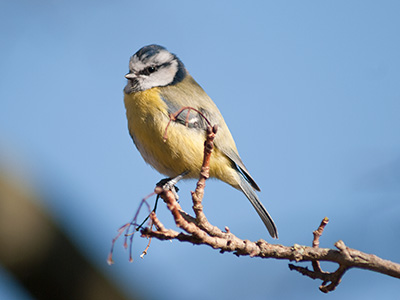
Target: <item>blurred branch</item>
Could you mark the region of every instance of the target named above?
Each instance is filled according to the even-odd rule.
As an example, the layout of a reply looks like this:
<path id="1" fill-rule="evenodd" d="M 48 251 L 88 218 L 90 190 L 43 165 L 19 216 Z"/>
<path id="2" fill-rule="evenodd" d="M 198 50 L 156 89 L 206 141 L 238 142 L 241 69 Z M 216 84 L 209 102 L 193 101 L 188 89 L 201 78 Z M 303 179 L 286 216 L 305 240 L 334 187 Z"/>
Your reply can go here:
<path id="1" fill-rule="evenodd" d="M 215 249 L 219 249 L 221 253 L 226 252 L 231 252 L 238 256 L 245 256 L 281 259 L 299 262 L 308 261 L 312 262 L 313 270 L 306 268 L 289 264 L 289 268 L 313 279 L 319 279 L 323 281 L 320 290 L 326 293 L 336 288 L 345 272 L 351 268 L 357 268 L 369 270 L 395 277 L 400 279 L 400 264 L 385 260 L 373 255 L 349 248 L 341 240 L 334 244 L 337 249 L 319 248 L 319 239 L 329 219 L 324 218 L 319 227 L 314 233 L 313 247 L 299 245 L 287 246 L 276 244 L 270 244 L 263 240 L 255 242 L 239 239 L 227 229 L 223 231 L 209 223 L 203 212 L 202 202 L 206 180 L 209 176 L 209 162 L 213 148 L 213 141 L 218 127 L 208 128 L 204 151 L 204 160 L 196 190 L 192 192 L 193 208 L 196 218 L 192 217 L 182 210 L 171 191 L 156 187 L 155 191 L 166 203 L 174 218 L 176 225 L 185 231 L 181 233 L 171 229 L 166 229 L 153 211 L 150 215 L 151 220 L 156 230 L 152 230 L 152 226 L 141 229 L 142 236 L 156 238 L 162 240 L 177 240 L 191 243 L 208 245 Z M 334 272 L 325 272 L 321 270 L 319 261 L 329 261 L 339 264 L 338 269 Z"/>
<path id="2" fill-rule="evenodd" d="M 0 169 L 0 263 L 21 285 L 35 299 L 67 299 L 90 300 L 112 299 L 123 300 L 127 299 L 115 284 L 102 274 L 77 248 L 63 231 L 55 224 L 51 218 L 37 203 L 39 202 L 35 193 L 19 180 Z"/>

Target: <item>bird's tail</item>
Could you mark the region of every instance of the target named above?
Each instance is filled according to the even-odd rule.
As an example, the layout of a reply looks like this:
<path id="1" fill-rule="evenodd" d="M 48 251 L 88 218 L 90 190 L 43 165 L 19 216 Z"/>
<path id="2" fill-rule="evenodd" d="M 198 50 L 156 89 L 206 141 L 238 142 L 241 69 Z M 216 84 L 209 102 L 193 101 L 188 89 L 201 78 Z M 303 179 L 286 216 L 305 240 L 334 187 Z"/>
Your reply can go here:
<path id="1" fill-rule="evenodd" d="M 270 235 L 274 238 L 278 238 L 278 235 L 276 226 L 273 220 L 266 209 L 260 201 L 257 195 L 254 190 L 245 179 L 241 176 L 239 176 L 240 178 L 239 187 L 249 200 L 257 212 L 260 217 L 267 228 Z"/>

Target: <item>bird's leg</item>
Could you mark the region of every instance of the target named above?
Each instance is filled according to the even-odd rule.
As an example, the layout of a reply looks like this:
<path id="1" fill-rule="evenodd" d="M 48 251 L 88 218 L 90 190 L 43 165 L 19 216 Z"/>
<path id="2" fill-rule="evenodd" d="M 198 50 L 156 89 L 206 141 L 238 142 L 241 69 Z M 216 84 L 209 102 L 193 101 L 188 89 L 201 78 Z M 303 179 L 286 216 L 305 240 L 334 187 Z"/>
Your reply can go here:
<path id="1" fill-rule="evenodd" d="M 142 227 L 145 222 L 149 219 L 151 213 L 150 213 L 139 226 L 136 227 L 136 231 L 139 231 Z M 152 211 L 150 211 L 155 213 L 156 212 L 157 204 L 158 206 L 158 201 L 160 197 L 160 195 L 157 195 L 154 207 Z"/>
<path id="2" fill-rule="evenodd" d="M 166 178 L 159 181 L 156 185 L 157 186 L 161 187 L 166 190 L 171 190 L 174 195 L 174 196 L 178 202 L 179 197 L 177 193 L 179 190 L 179 188 L 175 186 L 183 177 L 189 173 L 189 171 L 186 171 L 173 178 Z"/>

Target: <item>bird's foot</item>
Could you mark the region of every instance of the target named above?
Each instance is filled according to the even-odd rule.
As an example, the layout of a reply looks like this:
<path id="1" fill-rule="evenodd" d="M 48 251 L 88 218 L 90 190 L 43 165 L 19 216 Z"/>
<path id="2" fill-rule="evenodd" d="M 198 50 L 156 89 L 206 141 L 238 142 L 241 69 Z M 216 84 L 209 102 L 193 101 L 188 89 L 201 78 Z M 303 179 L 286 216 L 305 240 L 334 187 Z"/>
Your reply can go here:
<path id="1" fill-rule="evenodd" d="M 179 189 L 176 185 L 184 176 L 188 174 L 188 171 L 186 171 L 181 174 L 173 178 L 166 178 L 159 181 L 156 185 L 157 186 L 161 187 L 165 190 L 169 190 L 173 193 L 176 200 L 178 201 L 179 197 L 177 193 L 178 193 Z"/>

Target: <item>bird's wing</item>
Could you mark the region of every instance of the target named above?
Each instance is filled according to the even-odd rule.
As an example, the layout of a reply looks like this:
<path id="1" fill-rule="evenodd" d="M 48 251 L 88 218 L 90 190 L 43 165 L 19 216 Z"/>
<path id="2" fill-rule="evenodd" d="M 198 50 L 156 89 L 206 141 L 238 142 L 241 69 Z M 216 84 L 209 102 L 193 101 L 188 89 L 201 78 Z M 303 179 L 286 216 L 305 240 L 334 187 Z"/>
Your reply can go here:
<path id="1" fill-rule="evenodd" d="M 185 79 L 186 83 L 182 82 L 181 84 L 164 87 L 160 93 L 163 100 L 167 105 L 169 114 L 175 114 L 185 107 L 191 107 L 198 111 L 186 109 L 175 118 L 175 121 L 185 126 L 203 131 L 207 129 L 208 124 L 204 117 L 209 121 L 211 125 L 218 125 L 218 132 L 214 142 L 215 146 L 225 154 L 233 162 L 233 167 L 237 169 L 256 191 L 260 191 L 260 189 L 253 179 L 239 156 L 234 140 L 220 112 L 215 104 L 196 81 L 188 74 Z M 186 84 L 191 85 L 188 89 Z"/>

